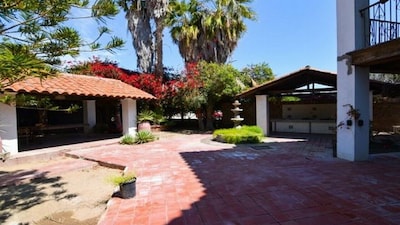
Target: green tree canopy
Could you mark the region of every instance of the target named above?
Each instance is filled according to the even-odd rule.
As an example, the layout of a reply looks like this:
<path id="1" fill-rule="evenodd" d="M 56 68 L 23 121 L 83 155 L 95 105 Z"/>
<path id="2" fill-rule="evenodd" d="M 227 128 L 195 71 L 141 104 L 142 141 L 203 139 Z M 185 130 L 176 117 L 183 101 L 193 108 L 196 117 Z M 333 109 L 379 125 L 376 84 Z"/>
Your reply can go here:
<path id="1" fill-rule="evenodd" d="M 259 84 L 263 83 L 267 81 L 273 80 L 275 77 L 272 70 L 267 63 L 263 62 L 262 63 L 254 64 L 249 65 L 243 69 L 242 68 L 242 73 L 243 73 L 248 76 L 252 79 L 252 85 L 250 86 L 255 86 Z"/>
<path id="2" fill-rule="evenodd" d="M 208 103 L 216 103 L 224 97 L 232 97 L 239 93 L 242 89 L 241 84 L 241 73 L 230 64 L 208 63 L 204 61 L 201 61 L 198 66 L 198 69 L 200 74 L 199 78 L 202 83 L 202 90 L 206 98 Z"/>
<path id="3" fill-rule="evenodd" d="M 214 109 L 216 103 L 221 100 L 225 98 L 232 98 L 239 93 L 244 89 L 243 82 L 245 78 L 239 70 L 235 69 L 232 65 L 228 64 L 210 63 L 203 61 L 201 61 L 198 65 L 199 76 L 198 77 L 202 83 L 201 88 L 201 92 L 206 102 L 207 106 L 207 129 L 213 129 L 212 116 Z"/>
<path id="4" fill-rule="evenodd" d="M 124 41 L 116 37 L 111 37 L 111 39 L 106 45 L 102 45 L 98 42 L 102 36 L 111 32 L 106 26 L 99 27 L 99 32 L 97 38 L 89 42 L 82 40 L 80 33 L 75 29 L 67 25 L 67 21 L 75 19 L 88 19 L 93 18 L 100 22 L 104 22 L 106 18 L 114 16 L 118 13 L 118 9 L 112 4 L 103 3 L 97 4 L 95 10 L 89 6 L 89 0 L 22 0 L 2 0 L 0 3 L 0 47 L 1 56 L 0 69 L 0 82 L 9 81 L 6 83 L 0 83 L 0 92 L 3 87 L 28 76 L 42 76 L 48 75 L 49 70 L 47 67 L 60 63 L 60 57 L 66 55 L 77 56 L 82 51 L 108 50 L 112 52 L 123 45 Z M 72 10 L 81 10 L 83 16 L 75 17 L 71 14 Z"/>

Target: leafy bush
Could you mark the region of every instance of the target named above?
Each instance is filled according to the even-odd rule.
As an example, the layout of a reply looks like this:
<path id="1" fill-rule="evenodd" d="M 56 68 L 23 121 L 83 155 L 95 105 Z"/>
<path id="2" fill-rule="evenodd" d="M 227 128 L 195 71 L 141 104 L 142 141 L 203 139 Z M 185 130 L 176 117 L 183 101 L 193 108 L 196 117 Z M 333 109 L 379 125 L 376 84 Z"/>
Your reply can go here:
<path id="1" fill-rule="evenodd" d="M 247 143 L 261 143 L 264 136 L 261 128 L 257 126 L 243 126 L 239 128 L 221 129 L 215 130 L 213 134 L 214 139 L 218 141 L 234 144 Z"/>
<path id="2" fill-rule="evenodd" d="M 144 122 L 153 122 L 154 120 L 154 115 L 155 115 L 153 111 L 149 110 L 145 110 L 141 112 L 140 112 L 137 117 L 139 123 Z"/>
<path id="3" fill-rule="evenodd" d="M 138 131 L 135 136 L 130 135 L 128 134 L 123 136 L 120 141 L 121 144 L 125 144 L 129 145 L 136 144 L 140 144 L 150 142 L 156 140 L 156 136 L 154 136 L 152 132 L 145 130 L 140 130 L 142 131 Z"/>
<path id="4" fill-rule="evenodd" d="M 149 131 L 144 130 L 137 132 L 135 137 L 135 141 L 133 141 L 137 144 L 140 144 L 154 141 L 155 139 L 156 141 L 156 137 Z"/>
<path id="5" fill-rule="evenodd" d="M 121 144 L 125 144 L 130 145 L 135 143 L 135 139 L 132 135 L 126 134 L 128 135 L 124 135 L 120 141 Z"/>

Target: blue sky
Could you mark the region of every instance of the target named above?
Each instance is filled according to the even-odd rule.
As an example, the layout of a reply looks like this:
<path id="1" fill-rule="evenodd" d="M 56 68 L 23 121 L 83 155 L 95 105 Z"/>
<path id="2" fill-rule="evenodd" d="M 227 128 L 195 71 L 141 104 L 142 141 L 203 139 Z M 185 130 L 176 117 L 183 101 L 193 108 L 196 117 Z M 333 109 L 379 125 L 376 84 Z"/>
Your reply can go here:
<path id="1" fill-rule="evenodd" d="M 252 9 L 257 13 L 257 21 L 246 21 L 248 30 L 240 40 L 237 47 L 229 60 L 233 66 L 239 69 L 251 64 L 255 64 L 263 62 L 268 63 L 276 76 L 282 76 L 300 69 L 308 65 L 314 68 L 322 70 L 336 72 L 336 0 L 254 0 L 251 5 Z M 107 23 L 108 27 L 113 30 L 114 34 L 126 40 L 126 45 L 123 50 L 119 51 L 113 55 L 106 53 L 96 53 L 95 55 L 117 61 L 120 67 L 136 70 L 136 57 L 133 49 L 131 36 L 127 29 L 127 22 L 122 12 L 117 18 Z M 179 54 L 177 46 L 172 43 L 169 33 L 166 31 L 164 37 L 164 65 L 173 68 L 178 71 L 182 70 L 183 66 L 183 60 Z M 88 24 L 79 23 L 78 28 L 84 37 L 90 37 L 92 31 L 88 28 Z M 78 59 L 87 59 L 90 54 L 84 54 Z"/>

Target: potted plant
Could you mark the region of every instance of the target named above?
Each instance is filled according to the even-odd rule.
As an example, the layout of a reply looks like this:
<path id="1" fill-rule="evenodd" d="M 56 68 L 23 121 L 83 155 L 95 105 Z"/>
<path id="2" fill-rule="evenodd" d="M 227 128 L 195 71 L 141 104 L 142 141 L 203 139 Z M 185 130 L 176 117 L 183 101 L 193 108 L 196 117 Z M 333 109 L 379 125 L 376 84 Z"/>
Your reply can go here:
<path id="1" fill-rule="evenodd" d="M 134 197 L 136 194 L 136 181 L 137 177 L 136 177 L 135 173 L 131 172 L 129 173 L 125 173 L 121 175 L 115 176 L 111 178 L 111 182 L 116 185 L 119 186 L 119 190 L 121 198 L 126 199 Z"/>
<path id="2" fill-rule="evenodd" d="M 351 104 L 347 104 L 343 106 L 349 106 L 349 112 L 348 110 L 347 115 L 351 118 L 355 118 L 353 119 L 357 120 L 359 119 L 361 115 L 358 109 L 355 109 Z"/>
<path id="3" fill-rule="evenodd" d="M 150 110 L 144 110 L 138 114 L 138 131 L 144 130 L 151 131 L 151 126 L 150 122 L 153 122 L 154 120 L 154 112 L 153 112 Z"/>
<path id="4" fill-rule="evenodd" d="M 165 129 L 163 125 L 166 121 L 166 119 L 163 115 L 159 113 L 155 113 L 154 116 L 154 121 L 153 119 L 154 124 L 151 127 L 153 131 L 160 131 Z"/>

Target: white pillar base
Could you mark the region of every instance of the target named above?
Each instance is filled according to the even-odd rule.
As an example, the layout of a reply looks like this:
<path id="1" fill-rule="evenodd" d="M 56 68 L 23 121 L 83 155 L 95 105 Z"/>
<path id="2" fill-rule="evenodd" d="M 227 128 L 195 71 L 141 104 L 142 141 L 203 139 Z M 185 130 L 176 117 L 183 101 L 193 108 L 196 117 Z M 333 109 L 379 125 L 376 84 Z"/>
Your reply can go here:
<path id="1" fill-rule="evenodd" d="M 84 129 L 84 133 L 87 134 L 91 132 L 93 128 L 96 124 L 96 101 L 94 100 L 84 100 L 83 102 L 84 120 L 84 125 L 85 123 Z"/>
<path id="2" fill-rule="evenodd" d="M 135 135 L 137 131 L 137 113 L 136 100 L 130 99 L 123 99 L 122 101 L 121 99 L 122 113 L 122 120 L 123 134 L 125 135 L 129 134 L 130 135 Z"/>
<path id="3" fill-rule="evenodd" d="M 266 95 L 256 95 L 256 125 L 262 128 L 263 131 L 265 136 L 267 136 L 270 134 L 269 123 L 270 123 L 269 118 L 269 113 L 268 96 Z"/>
<path id="4" fill-rule="evenodd" d="M 5 151 L 10 153 L 11 155 L 19 153 L 18 152 L 18 143 L 17 124 L 17 120 L 16 107 L 15 107 L 1 103 L 0 104 L 0 136 L 2 140 L 2 148 L 3 148 L 0 152 L 4 149 Z"/>

